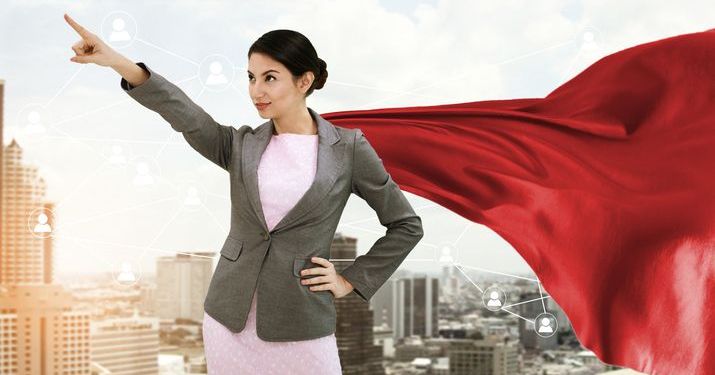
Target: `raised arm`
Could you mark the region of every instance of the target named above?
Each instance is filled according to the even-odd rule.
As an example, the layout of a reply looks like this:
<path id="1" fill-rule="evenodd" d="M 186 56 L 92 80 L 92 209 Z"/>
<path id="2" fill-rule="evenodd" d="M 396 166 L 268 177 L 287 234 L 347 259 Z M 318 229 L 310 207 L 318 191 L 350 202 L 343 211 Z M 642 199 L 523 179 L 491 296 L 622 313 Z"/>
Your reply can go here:
<path id="1" fill-rule="evenodd" d="M 85 64 L 89 63 L 112 68 L 122 76 L 120 85 L 128 95 L 144 106 L 156 112 L 169 122 L 173 129 L 182 134 L 192 148 L 211 161 L 224 169 L 229 170 L 233 147 L 233 140 L 252 128 L 245 124 L 238 129 L 219 124 L 199 106 L 195 103 L 178 87 L 142 63 L 135 63 L 118 53 L 99 38 L 72 19 L 69 15 L 65 14 L 64 19 L 82 38 L 71 47 L 75 54 L 70 60 L 77 63 Z"/>
<path id="2" fill-rule="evenodd" d="M 352 192 L 366 201 L 377 213 L 380 223 L 387 228 L 385 235 L 377 240 L 366 254 L 356 258 L 353 264 L 344 269 L 340 274 L 351 283 L 356 293 L 368 303 L 374 294 L 392 275 L 423 236 L 421 218 L 417 215 L 399 187 L 387 172 L 381 160 L 360 129 L 356 133 L 352 179 Z"/>
<path id="3" fill-rule="evenodd" d="M 120 81 L 120 85 L 127 94 L 145 107 L 156 112 L 166 120 L 176 132 L 180 132 L 192 148 L 211 161 L 224 169 L 229 170 L 233 146 L 233 138 L 251 128 L 247 125 L 243 125 L 240 130 L 229 126 L 219 124 L 198 105 L 194 102 L 177 86 L 148 67 L 144 63 L 140 62 L 135 64 L 142 68 L 148 75 L 148 79 L 136 87 L 132 86 L 124 76 Z"/>

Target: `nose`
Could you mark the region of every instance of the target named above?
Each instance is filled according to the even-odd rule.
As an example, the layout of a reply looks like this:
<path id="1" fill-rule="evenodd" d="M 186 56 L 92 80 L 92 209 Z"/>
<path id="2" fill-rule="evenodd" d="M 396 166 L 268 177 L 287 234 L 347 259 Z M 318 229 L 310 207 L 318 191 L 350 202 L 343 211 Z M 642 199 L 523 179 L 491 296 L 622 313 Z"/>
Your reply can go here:
<path id="1" fill-rule="evenodd" d="M 266 96 L 263 90 L 258 89 L 254 87 L 250 87 L 249 89 L 249 93 L 250 97 L 254 99 L 254 102 L 258 101 L 263 102 Z"/>

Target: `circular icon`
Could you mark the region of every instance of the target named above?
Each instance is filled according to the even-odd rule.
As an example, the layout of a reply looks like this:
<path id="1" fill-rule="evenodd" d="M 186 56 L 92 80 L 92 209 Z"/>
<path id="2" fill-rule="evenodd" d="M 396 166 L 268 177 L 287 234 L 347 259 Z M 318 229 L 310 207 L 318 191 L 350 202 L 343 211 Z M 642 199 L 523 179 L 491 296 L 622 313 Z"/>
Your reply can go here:
<path id="1" fill-rule="evenodd" d="M 48 109 L 43 105 L 38 103 L 29 103 L 20 110 L 17 115 L 16 126 L 17 130 L 15 134 L 15 138 L 22 142 L 27 142 L 39 139 L 47 134 L 52 125 L 52 115 Z"/>
<path id="2" fill-rule="evenodd" d="M 113 11 L 106 16 L 102 21 L 100 28 L 100 34 L 102 37 L 111 47 L 119 49 L 127 47 L 133 43 L 138 32 L 138 25 L 135 19 L 128 13 L 124 11 Z"/>
<path id="3" fill-rule="evenodd" d="M 32 210 L 28 217 L 28 227 L 33 236 L 39 238 L 47 238 L 52 237 L 55 231 L 54 224 L 54 214 L 52 210 L 44 207 L 40 207 Z"/>
<path id="4" fill-rule="evenodd" d="M 159 166 L 155 159 L 149 156 L 139 156 L 132 159 L 130 171 L 129 171 L 131 183 L 137 190 L 151 190 L 158 187 L 160 181 L 161 173 Z"/>
<path id="5" fill-rule="evenodd" d="M 137 283 L 141 277 L 141 273 L 138 264 L 129 260 L 123 260 L 114 266 L 112 270 L 115 282 L 122 286 L 131 286 Z"/>
<path id="6" fill-rule="evenodd" d="M 230 87 L 235 77 L 234 65 L 226 56 L 219 54 L 213 54 L 208 56 L 207 56 L 200 62 L 199 67 L 198 76 L 203 87 L 210 91 L 222 91 Z"/>
<path id="7" fill-rule="evenodd" d="M 542 337 L 549 337 L 554 335 L 558 327 L 558 323 L 556 317 L 552 314 L 546 312 L 538 315 L 534 322 L 534 328 L 537 334 Z"/>
<path id="8" fill-rule="evenodd" d="M 439 247 L 439 251 L 437 259 L 439 263 L 444 264 L 451 264 L 455 262 L 455 255 L 457 250 L 453 244 L 449 243 L 450 244 L 445 244 Z"/>
<path id="9" fill-rule="evenodd" d="M 483 304 L 488 310 L 492 311 L 496 311 L 501 310 L 504 305 L 506 301 L 506 293 L 502 290 L 496 286 L 492 286 L 484 290 L 482 297 Z"/>
<path id="10" fill-rule="evenodd" d="M 195 211 L 203 209 L 206 201 L 206 195 L 200 184 L 194 180 L 185 180 L 180 183 L 178 187 L 178 201 L 181 208 L 187 211 Z"/>
<path id="11" fill-rule="evenodd" d="M 596 50 L 602 47 L 602 34 L 599 29 L 594 26 L 587 26 L 581 31 L 580 36 L 580 48 L 587 51 Z"/>

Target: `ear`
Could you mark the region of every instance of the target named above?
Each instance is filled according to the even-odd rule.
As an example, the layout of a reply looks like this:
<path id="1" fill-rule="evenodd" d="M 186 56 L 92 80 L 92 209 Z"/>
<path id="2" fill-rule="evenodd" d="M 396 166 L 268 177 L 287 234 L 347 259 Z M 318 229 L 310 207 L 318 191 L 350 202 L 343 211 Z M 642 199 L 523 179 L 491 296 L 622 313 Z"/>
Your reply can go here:
<path id="1" fill-rule="evenodd" d="M 313 72 L 312 71 L 308 71 L 303 74 L 299 80 L 299 86 L 298 86 L 302 93 L 306 93 L 313 82 L 315 78 L 315 76 Z"/>

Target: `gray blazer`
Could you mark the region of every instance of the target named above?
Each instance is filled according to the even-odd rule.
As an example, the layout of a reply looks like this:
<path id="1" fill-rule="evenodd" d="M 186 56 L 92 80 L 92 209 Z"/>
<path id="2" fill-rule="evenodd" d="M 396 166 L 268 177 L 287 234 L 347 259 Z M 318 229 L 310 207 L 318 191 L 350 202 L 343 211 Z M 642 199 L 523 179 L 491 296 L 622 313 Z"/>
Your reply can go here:
<path id="1" fill-rule="evenodd" d="M 231 221 L 230 230 L 221 248 L 218 263 L 212 277 L 204 304 L 205 312 L 234 332 L 240 332 L 244 328 L 254 291 L 257 287 L 257 335 L 265 341 L 288 341 L 314 339 L 334 333 L 337 320 L 332 291 L 310 291 L 310 285 L 301 284 L 300 270 L 320 266 L 309 261 L 312 256 L 330 259 L 331 243 L 345 205 L 352 192 L 363 199 L 377 212 L 380 223 L 387 228 L 385 235 L 377 240 L 367 253 L 359 257 L 340 273 L 355 287 L 354 292 L 367 302 L 395 271 L 423 236 L 421 218 L 416 214 L 398 186 L 386 171 L 381 160 L 360 129 L 336 127 L 309 107 L 309 112 L 318 125 L 319 140 L 317 170 L 313 183 L 292 209 L 269 232 L 261 206 L 257 177 L 258 162 L 273 133 L 273 121 L 269 120 L 254 129 L 246 124 L 237 128 L 219 124 L 179 88 L 140 62 L 139 66 L 150 73 L 149 80 L 134 88 L 124 79 L 119 83 L 126 93 L 142 105 L 162 116 L 176 132 L 181 132 L 191 148 L 230 173 Z"/>

